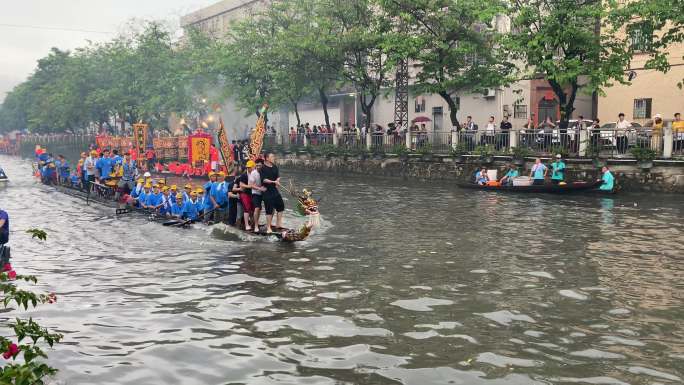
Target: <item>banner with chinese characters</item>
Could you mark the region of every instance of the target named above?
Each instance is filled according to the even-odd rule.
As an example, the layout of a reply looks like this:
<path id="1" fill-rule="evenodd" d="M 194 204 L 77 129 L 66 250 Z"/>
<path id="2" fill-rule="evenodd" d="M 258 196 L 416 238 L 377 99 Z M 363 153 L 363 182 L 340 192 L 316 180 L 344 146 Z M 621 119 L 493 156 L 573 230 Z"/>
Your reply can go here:
<path id="1" fill-rule="evenodd" d="M 223 163 L 227 170 L 229 165 L 234 161 L 233 157 L 233 153 L 230 149 L 226 131 L 223 122 L 221 118 L 219 121 L 220 122 L 218 134 L 217 135 L 222 158 L 223 158 Z"/>
<path id="2" fill-rule="evenodd" d="M 188 137 L 188 159 L 189 163 L 195 167 L 197 166 L 197 163 L 202 162 L 206 163 L 210 162 L 210 157 L 211 135 L 204 133 L 198 133 Z"/>
<path id="3" fill-rule="evenodd" d="M 142 154 L 146 150 L 147 144 L 148 124 L 137 123 L 139 124 L 133 124 L 134 138 L 136 149 L 137 154 Z"/>
<path id="4" fill-rule="evenodd" d="M 250 153 L 249 158 L 252 160 L 256 160 L 260 155 L 263 144 L 263 139 L 266 132 L 266 113 L 268 110 L 268 104 L 264 104 L 261 108 L 259 117 L 256 123 L 256 125 L 251 134 L 250 141 Z"/>

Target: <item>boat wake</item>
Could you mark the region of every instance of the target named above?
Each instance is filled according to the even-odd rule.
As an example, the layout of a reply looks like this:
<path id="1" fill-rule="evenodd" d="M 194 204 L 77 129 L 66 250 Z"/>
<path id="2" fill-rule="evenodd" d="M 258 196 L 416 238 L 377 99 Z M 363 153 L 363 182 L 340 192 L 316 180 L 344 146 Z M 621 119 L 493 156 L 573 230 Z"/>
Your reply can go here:
<path id="1" fill-rule="evenodd" d="M 257 235 L 250 234 L 247 232 L 223 223 L 220 223 L 208 226 L 208 233 L 213 237 L 227 241 L 238 241 L 249 242 L 266 241 L 275 242 L 279 240 L 275 235 L 271 236 Z"/>

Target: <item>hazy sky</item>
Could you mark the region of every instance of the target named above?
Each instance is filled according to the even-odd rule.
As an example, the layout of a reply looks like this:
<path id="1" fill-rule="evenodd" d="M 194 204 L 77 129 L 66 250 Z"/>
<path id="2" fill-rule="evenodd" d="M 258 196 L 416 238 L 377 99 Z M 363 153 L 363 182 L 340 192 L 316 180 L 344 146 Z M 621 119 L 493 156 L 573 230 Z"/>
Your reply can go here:
<path id="1" fill-rule="evenodd" d="M 88 40 L 95 41 L 102 41 L 112 38 L 118 32 L 122 32 L 127 21 L 133 18 L 163 20 L 167 20 L 177 23 L 179 18 L 183 15 L 218 1 L 219 0 L 1 0 L 0 8 L 0 102 L 4 99 L 5 94 L 22 81 L 34 70 L 37 60 L 47 54 L 50 48 L 71 49 L 86 45 Z M 99 33 L 91 31 L 110 32 L 112 33 Z"/>

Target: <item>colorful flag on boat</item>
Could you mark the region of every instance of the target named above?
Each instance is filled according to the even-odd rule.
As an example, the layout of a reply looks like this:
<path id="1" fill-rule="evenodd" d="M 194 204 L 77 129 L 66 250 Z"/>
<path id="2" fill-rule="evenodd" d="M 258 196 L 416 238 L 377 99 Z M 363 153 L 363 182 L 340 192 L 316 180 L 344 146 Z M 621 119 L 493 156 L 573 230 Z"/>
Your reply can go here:
<path id="1" fill-rule="evenodd" d="M 260 156 L 261 150 L 263 146 L 263 142 L 264 136 L 266 132 L 266 113 L 268 109 L 268 104 L 264 104 L 260 110 L 260 114 L 255 127 L 251 134 L 250 141 L 250 152 L 249 157 L 251 160 L 255 160 Z"/>

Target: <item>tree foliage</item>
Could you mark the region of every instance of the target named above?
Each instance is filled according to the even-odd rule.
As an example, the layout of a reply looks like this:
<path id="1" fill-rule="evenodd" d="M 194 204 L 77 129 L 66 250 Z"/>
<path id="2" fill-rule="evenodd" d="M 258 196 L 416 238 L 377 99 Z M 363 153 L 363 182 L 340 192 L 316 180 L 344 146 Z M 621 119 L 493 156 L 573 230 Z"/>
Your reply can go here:
<path id="1" fill-rule="evenodd" d="M 150 22 L 106 43 L 94 44 L 70 52 L 53 49 L 37 63 L 36 71 L 7 95 L 0 109 L 0 131 L 27 129 L 33 132 L 82 131 L 90 127 L 106 127 L 116 121 L 120 129 L 143 119 L 155 128 L 164 128 L 171 114 L 193 117 L 205 113 L 206 105 L 221 103 L 231 97 L 246 114 L 258 113 L 262 104 L 268 103 L 272 109 L 285 108 L 294 111 L 298 121 L 301 102 L 318 100 L 323 108 L 322 120 L 329 124 L 327 109 L 329 93 L 355 91 L 368 126 L 373 122 L 372 113 L 376 100 L 392 89 L 397 62 L 405 60 L 412 65 L 410 86 L 416 94 L 439 94 L 449 106 L 452 126 L 458 127 L 456 97 L 506 85 L 516 78 L 547 79 L 561 105 L 561 126 L 570 119 L 578 92 L 598 93 L 615 83 L 629 83 L 625 73 L 635 52 L 629 43 L 631 30 L 653 39 L 645 52 L 651 56 L 646 67 L 666 71 L 669 67 L 668 46 L 684 39 L 682 0 L 605 0 L 274 0 L 266 7 L 232 24 L 227 36 L 212 37 L 195 30 L 186 30 L 185 38 L 177 42 L 161 23 Z"/>
<path id="2" fill-rule="evenodd" d="M 516 67 L 507 59 L 505 51 L 501 49 L 495 17 L 505 11 L 504 3 L 498 0 L 383 0 L 383 5 L 397 21 L 396 27 L 399 31 L 391 43 L 403 57 L 411 60 L 416 70 L 416 76 L 413 88 L 417 94 L 439 94 L 450 107 L 450 119 L 454 127 L 459 127 L 457 116 L 458 106 L 455 101 L 456 94 L 479 92 L 508 83 Z"/>
<path id="3" fill-rule="evenodd" d="M 53 333 L 31 318 L 25 319 L 18 318 L 3 322 L 3 326 L 12 331 L 0 337 L 0 351 L 2 351 L 2 359 L 8 361 L 0 367 L 0 384 L 44 384 L 47 377 L 54 375 L 58 371 L 44 362 L 47 357 L 44 349 L 46 345 L 50 347 L 61 340 L 63 336 L 57 333 Z M 36 307 L 40 304 L 57 302 L 57 298 L 54 293 L 44 294 L 38 294 L 31 291 L 17 286 L 17 280 L 35 284 L 38 282 L 35 276 L 17 274 L 9 263 L 3 266 L 0 275 L 0 288 L 3 306 L 7 309 L 13 306 L 18 310 Z M 41 229 L 28 229 L 28 233 L 32 234 L 32 238 L 46 240 L 47 234 Z"/>
<path id="4" fill-rule="evenodd" d="M 8 94 L 0 110 L 0 131 L 23 129 L 39 133 L 73 131 L 84 131 L 91 123 L 100 127 L 110 124 L 116 117 L 122 122 L 132 123 L 142 120 L 151 123 L 153 127 L 164 128 L 170 112 L 183 113 L 193 109 L 193 94 L 186 82 L 192 70 L 184 59 L 186 53 L 173 41 L 170 31 L 160 23 L 148 22 L 143 28 L 101 44 L 93 44 L 70 52 L 53 48 L 47 56 L 39 60 L 35 71 L 28 79 Z"/>
<path id="5" fill-rule="evenodd" d="M 509 11 L 513 15 L 512 32 L 507 39 L 507 47 L 515 58 L 524 63 L 530 77 L 541 77 L 548 81 L 559 101 L 561 109 L 561 127 L 566 126 L 574 110 L 574 102 L 581 87 L 584 92 L 600 91 L 616 82 L 626 83 L 625 71 L 629 66 L 631 54 L 626 48 L 626 35 L 618 33 L 620 26 L 611 23 L 610 15 L 618 9 L 617 1 L 579 0 L 559 0 L 550 2 L 545 0 L 514 0 Z"/>

